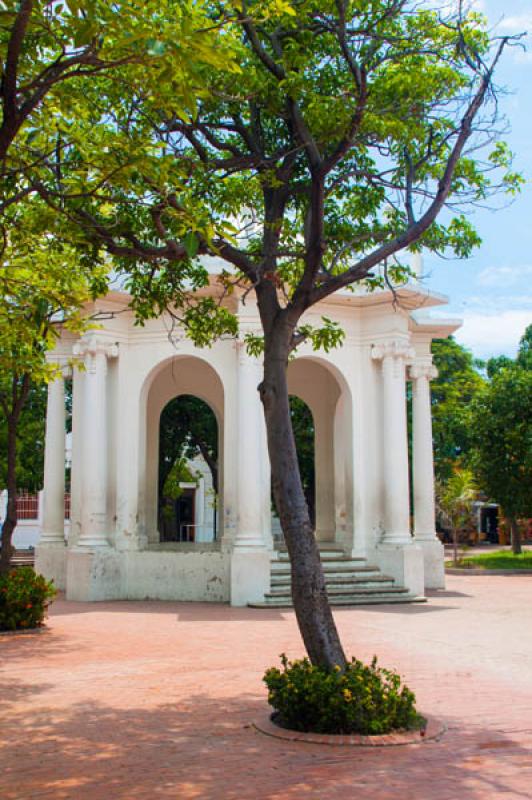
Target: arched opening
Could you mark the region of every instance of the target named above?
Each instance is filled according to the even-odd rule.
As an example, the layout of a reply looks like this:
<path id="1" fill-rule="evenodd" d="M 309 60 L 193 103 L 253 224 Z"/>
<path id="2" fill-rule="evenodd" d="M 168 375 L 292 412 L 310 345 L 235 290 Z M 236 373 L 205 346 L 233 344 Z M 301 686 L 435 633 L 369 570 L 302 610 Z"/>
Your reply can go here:
<path id="1" fill-rule="evenodd" d="M 339 370 L 320 358 L 302 356 L 290 362 L 288 368 L 288 389 L 292 398 L 291 403 L 296 410 L 296 416 L 292 413 L 300 466 L 303 460 L 302 478 L 315 528 L 316 537 L 319 541 L 340 543 L 348 547 L 353 547 L 353 495 L 352 406 L 350 392 L 346 382 Z M 309 468 L 313 451 L 314 475 Z"/>
<path id="2" fill-rule="evenodd" d="M 219 484 L 218 445 L 218 426 L 215 414 L 206 402 L 192 395 L 181 395 L 169 401 L 161 412 L 159 431 L 158 498 L 158 529 L 161 542 L 214 542 L 217 537 L 217 515 Z"/>
<path id="3" fill-rule="evenodd" d="M 146 382 L 142 397 L 145 410 L 145 424 L 141 430 L 139 484 L 139 524 L 145 535 L 148 545 L 175 547 L 176 543 L 205 545 L 222 539 L 224 531 L 224 461 L 227 455 L 224 446 L 224 387 L 216 370 L 205 360 L 199 357 L 178 355 L 162 362 L 154 368 Z M 202 451 L 197 437 L 201 433 L 200 414 L 203 422 L 203 433 L 208 433 L 208 446 L 200 457 L 193 454 Z M 206 459 L 216 459 L 216 481 Z M 196 440 L 193 445 L 191 426 L 195 426 Z"/>

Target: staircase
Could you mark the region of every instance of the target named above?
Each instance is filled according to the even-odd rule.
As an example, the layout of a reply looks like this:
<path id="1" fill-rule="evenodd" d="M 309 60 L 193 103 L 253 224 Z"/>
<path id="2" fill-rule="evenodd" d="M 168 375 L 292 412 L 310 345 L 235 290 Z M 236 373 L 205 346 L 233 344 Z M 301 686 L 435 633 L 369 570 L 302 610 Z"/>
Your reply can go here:
<path id="1" fill-rule="evenodd" d="M 383 575 L 378 567 L 367 563 L 367 559 L 347 557 L 341 547 L 334 544 L 320 543 L 320 552 L 330 604 L 334 606 L 351 606 L 355 605 L 424 602 L 427 598 L 411 595 L 406 587 L 397 585 L 392 577 Z M 278 559 L 271 559 L 271 591 L 265 595 L 264 602 L 250 603 L 251 608 L 292 608 L 290 564 L 286 546 L 281 546 L 278 551 Z"/>
<path id="2" fill-rule="evenodd" d="M 10 562 L 10 568 L 14 569 L 18 567 L 23 567 L 27 566 L 34 567 L 35 553 L 33 549 L 15 549 L 11 557 Z"/>

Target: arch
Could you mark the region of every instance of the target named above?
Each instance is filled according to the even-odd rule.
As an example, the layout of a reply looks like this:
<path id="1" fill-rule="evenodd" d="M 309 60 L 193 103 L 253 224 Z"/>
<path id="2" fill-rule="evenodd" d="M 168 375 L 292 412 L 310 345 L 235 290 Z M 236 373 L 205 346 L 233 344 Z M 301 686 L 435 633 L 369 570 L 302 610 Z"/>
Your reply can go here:
<path id="1" fill-rule="evenodd" d="M 153 368 L 146 377 L 141 392 L 141 414 L 139 458 L 139 523 L 141 531 L 149 544 L 157 544 L 159 540 L 157 520 L 158 496 L 159 433 L 161 412 L 170 400 L 183 395 L 191 395 L 199 398 L 209 406 L 215 415 L 218 426 L 219 480 L 219 501 L 220 539 L 223 534 L 224 459 L 224 424 L 225 394 L 222 380 L 218 372 L 207 360 L 197 356 L 177 354 L 162 361 Z"/>
<path id="2" fill-rule="evenodd" d="M 334 541 L 346 547 L 353 548 L 353 446 L 352 399 L 348 383 L 340 369 L 325 358 L 318 356 L 301 356 L 290 362 L 288 369 L 288 388 L 290 394 L 298 397 L 307 404 L 313 416 L 315 429 L 315 494 L 316 538 L 322 541 Z"/>

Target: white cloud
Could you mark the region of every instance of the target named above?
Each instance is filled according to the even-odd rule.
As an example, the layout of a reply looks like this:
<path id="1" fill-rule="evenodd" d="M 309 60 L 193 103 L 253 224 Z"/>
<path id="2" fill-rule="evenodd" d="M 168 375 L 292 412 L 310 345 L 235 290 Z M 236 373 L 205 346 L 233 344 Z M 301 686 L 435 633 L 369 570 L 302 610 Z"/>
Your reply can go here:
<path id="1" fill-rule="evenodd" d="M 477 276 L 476 281 L 478 285 L 485 287 L 498 287 L 506 289 L 509 286 L 513 286 L 525 280 L 529 277 L 532 278 L 532 264 L 524 264 L 526 265 L 508 266 L 493 266 L 483 269 Z"/>
<path id="2" fill-rule="evenodd" d="M 463 315 L 463 325 L 456 333 L 457 340 L 473 351 L 474 355 L 481 358 L 486 358 L 502 354 L 514 356 L 517 350 L 519 341 L 528 325 L 532 323 L 532 309 L 514 309 L 495 314 L 491 313 L 470 312 L 466 311 Z"/>
<path id="3" fill-rule="evenodd" d="M 530 31 L 532 28 L 532 12 L 528 12 L 523 14 L 505 17 L 502 17 L 497 26 L 498 30 L 510 33 L 520 33 L 526 31 Z"/>
<path id="4" fill-rule="evenodd" d="M 532 63 L 532 52 L 524 50 L 520 48 L 518 49 L 514 49 L 513 54 L 514 61 L 519 64 L 528 64 Z M 532 30 L 532 24 L 531 27 Z"/>

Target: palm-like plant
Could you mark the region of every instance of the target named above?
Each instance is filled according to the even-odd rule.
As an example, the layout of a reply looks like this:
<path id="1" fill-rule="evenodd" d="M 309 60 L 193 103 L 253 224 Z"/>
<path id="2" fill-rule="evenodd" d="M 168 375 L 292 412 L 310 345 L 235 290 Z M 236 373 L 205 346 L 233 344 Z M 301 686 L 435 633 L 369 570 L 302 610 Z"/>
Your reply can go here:
<path id="1" fill-rule="evenodd" d="M 456 566 L 458 562 L 458 530 L 465 525 L 470 517 L 473 504 L 477 497 L 478 491 L 472 472 L 466 468 L 456 468 L 448 480 L 437 487 L 437 500 L 440 513 L 446 519 L 451 529 L 453 544 L 453 562 Z"/>

